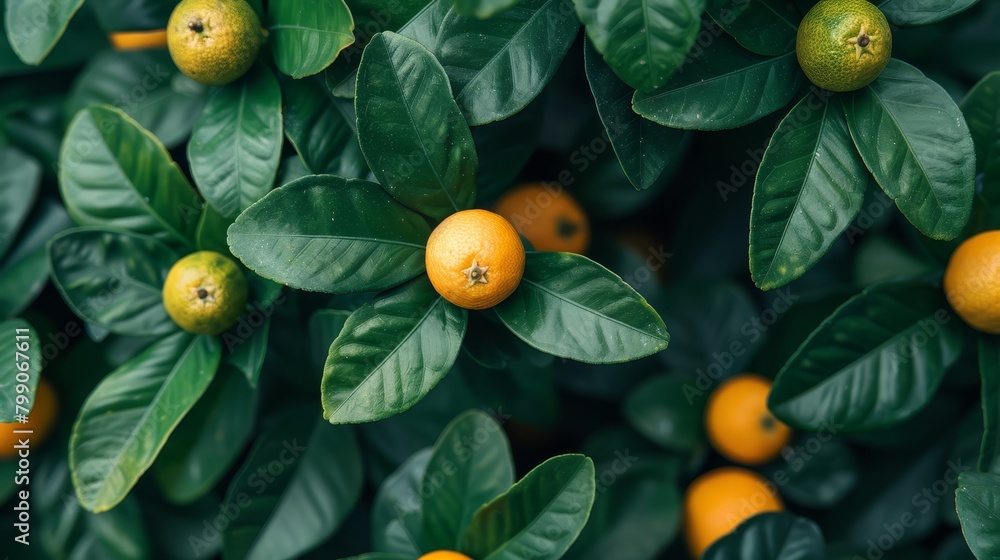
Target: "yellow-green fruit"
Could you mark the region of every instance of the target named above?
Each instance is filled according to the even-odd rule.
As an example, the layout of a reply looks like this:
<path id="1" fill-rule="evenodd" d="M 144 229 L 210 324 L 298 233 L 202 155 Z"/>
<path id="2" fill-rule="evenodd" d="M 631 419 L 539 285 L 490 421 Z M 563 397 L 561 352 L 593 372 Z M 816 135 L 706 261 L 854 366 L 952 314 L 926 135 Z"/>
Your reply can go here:
<path id="1" fill-rule="evenodd" d="M 183 73 L 193 79 L 208 85 L 219 85 L 229 83 L 243 76 L 253 64 L 259 51 L 262 39 L 261 23 L 257 14 L 245 0 L 182 0 L 175 8 L 168 21 L 167 32 L 168 49 L 174 62 Z"/>
<path id="2" fill-rule="evenodd" d="M 890 27 L 883 13 L 874 5 L 866 0 L 822 0 L 805 15 L 798 29 L 796 44 L 796 52 L 799 63 L 808 78 L 816 85 L 829 91 L 844 92 L 859 89 L 874 81 L 881 73 L 891 58 L 892 38 Z"/>
<path id="3" fill-rule="evenodd" d="M 248 296 L 248 283 L 245 275 L 232 259 L 213 251 L 200 251 L 186 256 L 175 263 L 168 273 L 163 289 L 163 301 L 168 314 L 182 328 L 190 333 L 212 335 L 221 333 L 234 325 L 244 309 Z"/>

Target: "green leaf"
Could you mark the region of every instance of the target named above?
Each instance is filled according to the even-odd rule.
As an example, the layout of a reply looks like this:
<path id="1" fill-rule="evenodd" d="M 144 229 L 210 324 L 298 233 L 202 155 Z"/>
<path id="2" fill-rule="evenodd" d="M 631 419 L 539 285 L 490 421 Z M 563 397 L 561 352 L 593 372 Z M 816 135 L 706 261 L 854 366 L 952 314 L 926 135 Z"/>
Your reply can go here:
<path id="1" fill-rule="evenodd" d="M 642 116 L 659 124 L 676 128 L 699 130 L 719 130 L 737 128 L 758 120 L 780 109 L 790 102 L 802 83 L 802 76 L 794 52 L 771 58 L 749 53 L 729 38 L 720 36 L 697 57 L 686 63 L 683 71 L 655 92 L 645 93 L 637 92 L 633 99 L 633 109 Z"/>
<path id="2" fill-rule="evenodd" d="M 77 497 L 85 509 L 98 513 L 111 509 L 124 499 L 143 473 L 147 470 L 174 429 L 203 393 L 214 376 L 220 360 L 220 347 L 214 337 L 196 336 L 181 332 L 162 339 L 105 377 L 86 400 L 74 424 L 70 444 L 70 464 Z"/>
<path id="3" fill-rule="evenodd" d="M 222 334 L 222 340 L 227 352 L 223 360 L 244 375 L 251 388 L 256 388 L 266 355 L 271 323 L 270 314 L 264 315 L 263 310 L 269 310 L 273 314 L 273 307 L 264 306 L 261 310 L 261 303 L 254 302 L 255 308 L 238 318 L 237 325 Z"/>
<path id="4" fill-rule="evenodd" d="M 623 415 L 636 430 L 654 442 L 668 449 L 681 453 L 689 453 L 705 446 L 706 442 L 703 425 L 706 400 L 704 392 L 698 389 L 694 377 L 670 375 L 659 375 L 648 379 L 632 390 L 623 404 Z"/>
<path id="5" fill-rule="evenodd" d="M 459 352 L 467 323 L 467 311 L 451 305 L 435 292 L 426 277 L 420 277 L 363 305 L 348 320 L 341 333 L 330 348 L 321 386 L 324 417 L 332 423 L 349 423 L 368 422 L 385 418 L 406 410 L 423 398 L 450 370 Z"/>
<path id="6" fill-rule="evenodd" d="M 879 9 L 883 12 L 891 24 L 902 26 L 912 26 L 925 25 L 943 20 L 962 12 L 976 4 L 980 0 L 884 0 L 878 4 Z"/>
<path id="7" fill-rule="evenodd" d="M 278 82 L 266 66 L 258 65 L 236 83 L 214 88 L 194 128 L 187 150 L 192 175 L 199 190 L 210 205 L 224 217 L 232 219 L 271 190 L 277 173 L 283 137 L 281 92 Z"/>
<path id="8" fill-rule="evenodd" d="M 411 455 L 391 474 L 381 483 L 375 496 L 372 514 L 372 536 L 374 549 L 392 552 L 410 554 L 410 560 L 424 549 L 422 531 L 422 503 L 412 497 L 419 496 L 424 475 L 432 452 L 432 448 L 426 448 Z"/>
<path id="9" fill-rule="evenodd" d="M 339 53 L 354 42 L 354 21 L 350 11 L 343 0 L 274 0 L 269 2 L 268 13 L 270 37 L 269 41 L 273 46 L 276 65 L 281 72 L 297 79 L 319 73 L 332 63 Z"/>
<path id="10" fill-rule="evenodd" d="M 129 336 L 153 336 L 171 333 L 178 328 L 167 313 L 162 300 L 163 284 L 170 269 L 180 256 L 177 252 L 154 238 L 125 232 L 92 228 L 77 228 L 58 235 L 49 243 L 49 260 L 53 280 L 61 295 L 76 315 L 114 333 Z"/>
<path id="11" fill-rule="evenodd" d="M 37 384 L 41 374 L 42 356 L 42 342 L 33 326 L 23 319 L 14 319 L 0 323 L 0 331 L 11 338 L 0 351 L 0 402 L 0 423 L 15 423 L 17 415 L 28 415 L 34 404 Z"/>
<path id="12" fill-rule="evenodd" d="M 203 395 L 180 423 L 165 445 L 154 466 L 154 472 L 161 491 L 174 504 L 188 504 L 208 493 L 229 470 L 244 448 L 252 433 L 257 405 L 256 392 L 252 391 L 242 373 L 230 367 L 222 366 Z"/>
<path id="13" fill-rule="evenodd" d="M 38 65 L 47 57 L 62 36 L 74 15 L 83 4 L 84 0 L 6 0 L 5 29 L 10 45 L 21 60 L 27 64 Z"/>
<path id="14" fill-rule="evenodd" d="M 8 35 L 4 29 L 0 26 L 0 76 L 12 76 L 38 74 L 43 72 L 79 66 L 108 45 L 106 33 L 99 28 L 90 10 L 83 10 L 74 17 L 58 42 L 42 62 L 36 65 L 26 64 L 12 49 Z M 31 3 L 31 0 L 21 0 L 22 4 Z M 5 3 L 0 0 L 0 9 L 3 9 Z"/>
<path id="15" fill-rule="evenodd" d="M 788 451 L 783 453 L 782 461 L 773 462 L 770 466 L 764 468 L 764 475 L 768 480 L 784 482 L 780 486 L 780 493 L 789 501 L 808 508 L 819 509 L 827 509 L 837 504 L 854 489 L 860 478 L 858 463 L 850 446 L 833 439 L 832 429 L 824 429 L 817 433 L 804 435 L 802 440 L 793 442 Z M 820 444 L 818 451 L 814 451 L 816 443 Z"/>
<path id="16" fill-rule="evenodd" d="M 167 22 L 174 6 L 172 2 L 164 2 L 157 0 L 103 0 L 99 2 L 93 2 L 87 5 L 95 14 L 102 29 L 106 31 L 126 31 L 155 30 L 163 28 Z M 254 4 L 254 0 L 251 0 L 247 3 Z"/>
<path id="17" fill-rule="evenodd" d="M 681 496 L 677 482 L 678 461 L 656 457 L 648 458 L 642 454 L 642 461 L 629 465 L 620 459 L 597 463 L 599 477 L 612 480 L 610 485 L 598 482 L 596 499 L 588 522 L 578 539 L 565 557 L 575 560 L 646 560 L 657 558 L 657 554 L 675 540 L 681 523 Z M 629 449 L 620 452 L 627 457 Z"/>
<path id="18" fill-rule="evenodd" d="M 358 74 L 358 90 L 356 105 L 359 141 L 369 165 L 381 184 L 400 202 L 439 220 L 457 211 L 470 208 L 474 204 L 477 157 L 469 127 L 454 101 L 444 70 L 430 53 L 413 40 L 393 33 L 380 33 L 375 36 L 365 49 Z"/>
<path id="19" fill-rule="evenodd" d="M 352 510 L 360 495 L 363 481 L 361 456 L 353 433 L 347 428 L 328 425 L 309 408 L 305 410 L 299 409 L 284 415 L 257 439 L 245 462 L 230 485 L 222 507 L 241 512 L 223 531 L 223 559 L 280 560 L 298 557 L 332 535 Z"/>
<path id="20" fill-rule="evenodd" d="M 960 107 L 969 126 L 976 152 L 977 172 L 985 174 L 983 193 L 992 206 L 1000 206 L 1000 72 L 995 72 L 988 75 L 975 85 L 962 101 Z"/>
<path id="21" fill-rule="evenodd" d="M 844 100 L 849 129 L 864 162 L 887 195 L 894 200 L 902 213 L 923 234 L 935 239 L 952 239 L 960 233 L 970 218 L 975 176 L 975 152 L 969 129 L 960 111 L 945 90 L 908 64 L 893 59 L 876 81 Z"/>
<path id="22" fill-rule="evenodd" d="M 750 223 L 750 269 L 754 281 L 761 290 L 768 290 L 782 286 L 801 276 L 821 259 L 861 210 L 868 181 L 864 166 L 854 147 L 841 106 L 812 91 L 797 104 L 781 122 L 771 139 L 757 172 Z"/>
<path id="23" fill-rule="evenodd" d="M 260 276 L 299 289 L 328 292 L 374 291 L 398 285 L 424 271 L 424 246 L 431 229 L 423 217 L 397 203 L 377 185 L 363 181 L 326 175 L 304 177 L 273 191 L 240 215 L 229 231 L 229 246 L 233 253 Z"/>
<path id="24" fill-rule="evenodd" d="M 981 379 L 981 403 L 984 421 L 984 430 L 977 467 L 980 472 L 991 472 L 1000 475 L 1000 337 L 983 334 L 980 339 L 978 351 L 979 357 L 979 368 Z"/>
<path id="25" fill-rule="evenodd" d="M 740 45 L 754 53 L 767 56 L 775 56 L 784 54 L 794 50 L 798 26 L 801 18 L 793 3 L 785 0 L 708 0 L 707 10 L 713 21 L 738 41 Z"/>
<path id="26" fill-rule="evenodd" d="M 231 255 L 227 242 L 227 231 L 233 220 L 222 217 L 211 205 L 203 204 L 195 235 L 197 249 L 214 251 L 227 256 Z"/>
<path id="27" fill-rule="evenodd" d="M 0 148 L 0 185 L 0 258 L 4 255 L 13 242 L 17 233 L 27 218 L 39 192 L 42 175 L 42 168 L 36 161 L 15 148 L 7 146 Z"/>
<path id="28" fill-rule="evenodd" d="M 601 61 L 587 42 L 584 52 L 586 71 L 591 91 L 596 101 L 598 112 L 617 157 L 626 176 L 635 188 L 644 190 L 652 186 L 675 161 L 687 139 L 686 133 L 659 125 L 640 116 L 632 110 L 633 89 L 617 78 L 608 66 Z"/>
<path id="29" fill-rule="evenodd" d="M 984 473 L 964 472 L 959 475 L 959 485 L 956 491 L 956 505 L 963 533 L 970 548 L 977 558 L 981 560 L 1000 557 L 1000 504 L 1000 475 L 993 473 Z"/>
<path id="30" fill-rule="evenodd" d="M 106 104 L 114 106 L 123 111 L 170 148 L 180 145 L 189 135 L 202 109 L 208 88 L 183 75 L 176 67 L 166 50 L 119 51 L 105 50 L 95 56 L 75 78 L 65 105 L 65 114 L 69 118 L 93 104 Z"/>
<path id="31" fill-rule="evenodd" d="M 822 532 L 814 522 L 804 517 L 797 517 L 788 513 L 763 513 L 754 516 L 743 522 L 732 532 L 716 541 L 700 556 L 704 560 L 823 560 L 825 548 Z"/>
<path id="32" fill-rule="evenodd" d="M 695 41 L 701 26 L 701 15 L 705 8 L 705 0 L 617 0 L 610 2 L 598 0 L 574 0 L 576 11 L 593 45 L 617 76 L 634 89 L 644 92 L 654 91 L 664 86 L 685 62 L 685 58 Z"/>
<path id="33" fill-rule="evenodd" d="M 348 115 L 340 103 L 335 102 L 319 82 L 311 80 L 283 80 L 282 85 L 284 104 L 285 133 L 299 155 L 307 170 L 315 174 L 327 173 L 347 178 L 363 178 L 368 172 L 355 132 L 352 127 L 353 114 Z"/>
<path id="34" fill-rule="evenodd" d="M 477 174 L 477 197 L 481 200 L 493 200 L 514 183 L 536 150 L 543 125 L 547 104 L 544 96 L 540 96 L 523 110 L 504 120 L 472 128 L 472 133 L 479 159 L 479 168 Z"/>
<path id="35" fill-rule="evenodd" d="M 455 12 L 461 15 L 481 19 L 488 19 L 518 4 L 521 0 L 455 0 Z"/>
<path id="36" fill-rule="evenodd" d="M 9 318 L 18 314 L 29 305 L 46 286 L 49 276 L 49 268 L 46 245 L 50 238 L 58 232 L 73 226 L 73 223 L 61 204 L 44 197 L 35 207 L 29 217 L 23 231 L 17 238 L 12 249 L 0 263 L 0 319 Z"/>
<path id="37" fill-rule="evenodd" d="M 478 20 L 460 16 L 452 11 L 454 0 L 435 0 L 399 29 L 399 33 L 420 42 L 440 60 L 450 78 L 456 101 L 470 124 L 476 126 L 504 119 L 520 111 L 536 98 L 556 72 L 578 33 L 579 23 L 574 14 L 571 0 L 521 0 L 518 5 L 487 20 Z"/>
<path id="38" fill-rule="evenodd" d="M 185 212 L 187 202 L 194 200 L 194 193 L 179 167 L 173 162 L 162 143 L 121 111 L 108 106 L 91 106 L 79 112 L 69 126 L 60 156 L 59 173 L 60 191 L 69 213 L 79 224 L 115 227 L 177 243 L 189 244 L 193 238 L 197 215 L 190 215 Z"/>
<path id="39" fill-rule="evenodd" d="M 563 455 L 549 459 L 531 471 L 507 491 L 479 509 L 465 531 L 461 551 L 475 558 L 486 560 L 519 560 L 525 558 L 558 559 L 568 549 L 585 525 L 593 505 L 595 493 L 595 474 L 593 462 L 583 455 Z"/>
<path id="40" fill-rule="evenodd" d="M 531 346 L 553 355 L 590 363 L 616 363 L 634 360 L 658 352 L 666 347 L 669 337 L 663 322 L 649 304 L 621 279 L 608 270 L 584 257 L 569 253 L 528 252 L 522 282 L 513 294 L 495 308 L 500 320 L 517 336 Z"/>
<path id="41" fill-rule="evenodd" d="M 803 429 L 818 429 L 832 424 L 845 431 L 861 431 L 887 427 L 907 419 L 926 405 L 933 396 L 945 372 L 960 356 L 963 341 L 961 326 L 950 313 L 939 287 L 916 281 L 883 283 L 870 287 L 841 306 L 815 330 L 783 367 L 775 379 L 768 401 L 769 408 L 784 422 Z"/>
<path id="42" fill-rule="evenodd" d="M 422 509 L 430 514 L 423 516 L 422 544 L 425 549 L 457 549 L 461 543 L 462 532 L 479 508 L 507 490 L 514 482 L 514 469 L 510 446 L 501 426 L 489 414 L 476 410 L 471 410 L 455 418 L 442 433 L 435 445 L 423 476 L 422 488 L 435 488 L 434 492 L 424 498 Z"/>

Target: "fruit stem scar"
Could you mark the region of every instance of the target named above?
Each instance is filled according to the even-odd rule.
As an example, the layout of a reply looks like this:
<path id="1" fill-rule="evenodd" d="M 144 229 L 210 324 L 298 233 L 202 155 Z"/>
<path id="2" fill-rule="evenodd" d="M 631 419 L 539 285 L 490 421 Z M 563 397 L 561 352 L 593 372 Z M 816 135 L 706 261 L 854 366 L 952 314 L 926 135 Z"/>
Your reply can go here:
<path id="1" fill-rule="evenodd" d="M 761 418 L 760 423 L 761 427 L 766 431 L 770 431 L 774 430 L 775 426 L 775 422 L 774 418 L 769 415 L 766 415 Z"/>
<path id="2" fill-rule="evenodd" d="M 204 31 L 204 27 L 203 23 L 199 18 L 188 23 L 188 28 L 194 32 L 198 34 L 202 33 Z"/>
<path id="3" fill-rule="evenodd" d="M 488 284 L 489 282 L 486 275 L 490 267 L 488 266 L 482 266 L 478 264 L 477 260 L 474 259 L 470 267 L 461 271 L 467 278 L 467 288 L 479 283 Z"/>
<path id="4" fill-rule="evenodd" d="M 847 39 L 848 44 L 854 45 L 856 53 L 856 57 L 860 59 L 862 55 L 868 52 L 867 48 L 878 37 L 867 34 L 867 24 L 862 24 L 858 35 Z"/>
<path id="5" fill-rule="evenodd" d="M 208 296 L 208 292 L 205 288 L 200 288 L 197 290 L 197 294 L 198 298 L 203 300 L 207 298 Z"/>

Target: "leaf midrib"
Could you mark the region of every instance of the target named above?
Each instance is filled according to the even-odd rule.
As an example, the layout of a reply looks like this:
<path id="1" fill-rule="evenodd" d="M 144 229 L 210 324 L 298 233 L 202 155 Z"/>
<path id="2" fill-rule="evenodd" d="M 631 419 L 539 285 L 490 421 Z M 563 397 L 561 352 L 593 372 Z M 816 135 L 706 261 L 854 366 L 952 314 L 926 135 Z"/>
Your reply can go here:
<path id="1" fill-rule="evenodd" d="M 427 246 L 411 242 L 352 236 L 320 235 L 300 234 L 278 234 L 262 232 L 237 232 L 233 233 L 233 237 L 243 236 L 248 237 L 307 239 L 311 240 L 316 239 L 326 239 L 352 241 L 368 242 L 387 245 L 394 245 L 418 249 L 425 250 Z"/>

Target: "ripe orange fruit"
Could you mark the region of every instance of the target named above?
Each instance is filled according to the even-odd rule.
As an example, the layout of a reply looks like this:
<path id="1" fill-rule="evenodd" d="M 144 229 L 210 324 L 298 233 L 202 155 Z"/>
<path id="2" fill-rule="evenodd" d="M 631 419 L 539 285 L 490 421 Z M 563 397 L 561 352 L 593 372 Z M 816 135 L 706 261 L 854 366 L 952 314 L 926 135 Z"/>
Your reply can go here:
<path id="1" fill-rule="evenodd" d="M 485 309 L 499 304 L 517 288 L 523 274 L 525 259 L 524 247 L 514 228 L 502 217 L 486 210 L 473 209 L 458 212 L 446 218 L 432 232 L 426 246 L 425 263 L 429 278 L 436 291 L 453 304 L 468 309 Z"/>
<path id="2" fill-rule="evenodd" d="M 944 278 L 944 288 L 946 297 L 959 316 L 972 327 L 986 333 L 1000 334 L 1000 230 L 994 230 L 975 235 L 962 243 L 953 253 L 947 266 Z"/>
<path id="3" fill-rule="evenodd" d="M 173 10 L 167 24 L 167 45 L 173 61 L 186 76 L 208 85 L 220 85 L 232 82 L 245 74 L 256 60 L 262 40 L 261 24 L 258 15 L 245 0 L 182 0 Z"/>
<path id="4" fill-rule="evenodd" d="M 175 263 L 168 273 L 163 288 L 164 305 L 171 318 L 183 329 L 194 334 L 214 335 L 222 333 L 235 323 L 243 311 L 248 297 L 248 283 L 245 275 L 233 260 L 221 254 L 210 251 L 199 251 L 186 256 Z"/>
<path id="5" fill-rule="evenodd" d="M 715 449 L 729 460 L 748 465 L 760 465 L 776 457 L 791 437 L 791 429 L 772 415 L 767 406 L 767 400 L 771 385 L 771 381 L 754 374 L 741 374 L 728 379 L 713 391 L 707 403 L 705 420 L 708 438 Z"/>
<path id="6" fill-rule="evenodd" d="M 440 550 L 425 554 L 417 560 L 472 560 L 471 558 L 463 554 L 456 552 L 444 550 Z"/>
<path id="7" fill-rule="evenodd" d="M 799 63 L 806 75 L 814 84 L 829 91 L 844 92 L 859 89 L 875 80 L 882 72 L 891 58 L 892 44 L 892 35 L 887 19 L 877 7 L 867 0 L 821 0 L 806 14 L 798 28 L 796 42 L 796 53 Z"/>
<path id="8" fill-rule="evenodd" d="M 708 472 L 700 476 L 689 485 L 684 498 L 683 515 L 683 530 L 692 556 L 697 559 L 714 542 L 732 531 L 742 522 L 760 513 L 767 512 L 783 511 L 784 507 L 773 485 L 756 473 L 737 467 L 723 467 Z"/>
<path id="9" fill-rule="evenodd" d="M 0 460 L 8 460 L 17 457 L 19 450 L 14 447 L 20 439 L 30 438 L 30 446 L 34 450 L 46 440 L 55 423 L 58 409 L 58 400 L 52 387 L 45 378 L 40 378 L 37 385 L 34 403 L 31 411 L 28 415 L 28 423 L 13 422 L 9 423 L 0 423 Z M 33 434 L 15 434 L 14 430 L 32 430 Z"/>
<path id="10" fill-rule="evenodd" d="M 528 239 L 536 250 L 547 251 L 582 253 L 588 248 L 590 234 L 588 217 L 580 206 L 564 188 L 555 194 L 540 183 L 523 184 L 507 192 L 497 201 L 494 210 L 513 224 L 518 233 Z"/>
<path id="11" fill-rule="evenodd" d="M 153 30 L 149 31 L 121 32 L 114 32 L 109 35 L 110 42 L 115 50 L 122 51 L 158 49 L 163 48 L 167 46 L 167 34 L 166 30 Z"/>

